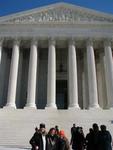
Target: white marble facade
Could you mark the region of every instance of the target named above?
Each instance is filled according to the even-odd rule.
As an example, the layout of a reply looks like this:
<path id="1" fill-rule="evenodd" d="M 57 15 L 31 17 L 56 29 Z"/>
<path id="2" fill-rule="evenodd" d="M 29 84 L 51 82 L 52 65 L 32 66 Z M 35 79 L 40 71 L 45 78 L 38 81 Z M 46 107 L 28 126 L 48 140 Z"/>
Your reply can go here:
<path id="1" fill-rule="evenodd" d="M 64 3 L 59 3 L 35 9 L 0 18 L 0 107 L 4 109 L 9 108 L 17 108 L 52 109 L 109 109 L 113 107 L 113 60 L 112 56 L 113 42 L 113 16 L 73 5 Z"/>

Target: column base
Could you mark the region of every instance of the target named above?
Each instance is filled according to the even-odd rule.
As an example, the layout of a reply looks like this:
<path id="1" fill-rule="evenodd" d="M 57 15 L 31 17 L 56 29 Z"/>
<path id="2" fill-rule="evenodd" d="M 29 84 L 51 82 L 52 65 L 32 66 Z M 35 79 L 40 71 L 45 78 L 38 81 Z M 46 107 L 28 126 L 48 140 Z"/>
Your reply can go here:
<path id="1" fill-rule="evenodd" d="M 89 108 L 87 109 L 92 110 L 96 110 L 94 109 L 98 110 L 101 110 L 100 106 L 98 105 L 94 106 L 89 106 Z"/>
<path id="2" fill-rule="evenodd" d="M 30 104 L 26 104 L 24 108 L 25 109 L 36 109 L 36 105 L 31 103 Z"/>
<path id="3" fill-rule="evenodd" d="M 79 105 L 75 105 L 77 106 L 70 106 L 69 105 L 68 110 L 80 110 L 80 109 Z"/>
<path id="4" fill-rule="evenodd" d="M 109 107 L 108 110 L 113 110 L 113 107 Z"/>
<path id="5" fill-rule="evenodd" d="M 45 109 L 48 110 L 56 110 L 57 108 L 56 104 L 48 104 L 50 105 L 46 105 Z"/>
<path id="6" fill-rule="evenodd" d="M 7 103 L 6 106 L 2 107 L 4 108 L 9 109 L 16 109 L 16 105 L 15 104 Z"/>
<path id="7" fill-rule="evenodd" d="M 106 108 L 107 109 L 112 110 L 113 109 L 113 105 L 108 104 Z"/>

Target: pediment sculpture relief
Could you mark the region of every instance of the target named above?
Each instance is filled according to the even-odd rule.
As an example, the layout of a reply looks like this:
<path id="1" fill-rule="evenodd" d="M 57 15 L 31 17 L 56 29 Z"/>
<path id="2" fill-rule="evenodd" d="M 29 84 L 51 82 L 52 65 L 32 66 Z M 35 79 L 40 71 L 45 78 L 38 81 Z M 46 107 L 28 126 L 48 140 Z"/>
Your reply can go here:
<path id="1" fill-rule="evenodd" d="M 34 13 L 30 15 L 27 15 L 19 17 L 14 18 L 7 21 L 7 23 L 36 23 L 53 22 L 62 22 L 66 23 L 67 22 L 72 23 L 80 21 L 83 22 L 81 21 L 85 22 L 84 21 L 90 22 L 94 21 L 98 22 L 102 21 L 100 22 L 113 22 L 113 19 L 103 17 L 92 15 L 87 13 L 79 12 L 78 11 L 65 8 L 53 8 L 55 9 L 50 9 L 45 11 L 45 10 L 40 12 Z"/>

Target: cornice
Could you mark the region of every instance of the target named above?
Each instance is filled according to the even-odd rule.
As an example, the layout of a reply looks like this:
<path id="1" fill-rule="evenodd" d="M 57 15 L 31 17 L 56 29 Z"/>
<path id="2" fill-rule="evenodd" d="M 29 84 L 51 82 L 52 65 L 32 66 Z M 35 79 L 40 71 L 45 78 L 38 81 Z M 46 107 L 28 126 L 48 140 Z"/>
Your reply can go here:
<path id="1" fill-rule="evenodd" d="M 78 40 L 82 41 L 83 40 L 87 41 L 88 39 L 92 39 L 92 41 L 96 41 L 100 40 L 98 41 L 103 40 L 104 42 L 106 38 L 107 39 L 113 42 L 113 36 L 99 35 L 92 35 L 94 34 L 90 35 L 84 35 L 86 34 L 82 35 L 84 34 L 80 35 L 82 34 L 74 35 L 56 35 L 58 34 L 54 35 L 56 34 L 52 35 L 54 34 L 48 35 L 40 35 L 42 34 L 35 35 L 31 33 L 25 34 L 26 33 L 18 35 L 14 34 L 10 34 L 6 33 L 8 34 L 0 34 L 0 38 L 3 38 L 4 40 L 6 39 L 10 39 L 8 40 L 14 39 L 16 38 L 26 40 L 24 39 L 30 40 L 34 38 L 40 40 L 38 39 L 42 39 L 46 40 L 44 39 L 50 39 L 47 37 L 52 37 L 57 40 L 58 39 L 65 39 L 63 40 L 68 39 L 72 39 L 70 38 L 77 40 L 78 42 Z"/>

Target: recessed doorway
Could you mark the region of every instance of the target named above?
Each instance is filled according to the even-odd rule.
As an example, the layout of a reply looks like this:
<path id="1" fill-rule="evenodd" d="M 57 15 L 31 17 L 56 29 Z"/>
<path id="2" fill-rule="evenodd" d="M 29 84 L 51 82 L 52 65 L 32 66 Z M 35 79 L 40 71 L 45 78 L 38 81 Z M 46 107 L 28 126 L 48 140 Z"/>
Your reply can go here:
<path id="1" fill-rule="evenodd" d="M 67 80 L 57 80 L 56 83 L 56 100 L 57 108 L 60 109 L 67 109 L 68 107 L 68 101 L 67 98 L 68 100 L 67 96 L 68 98 L 67 92 L 68 94 L 67 89 Z"/>

